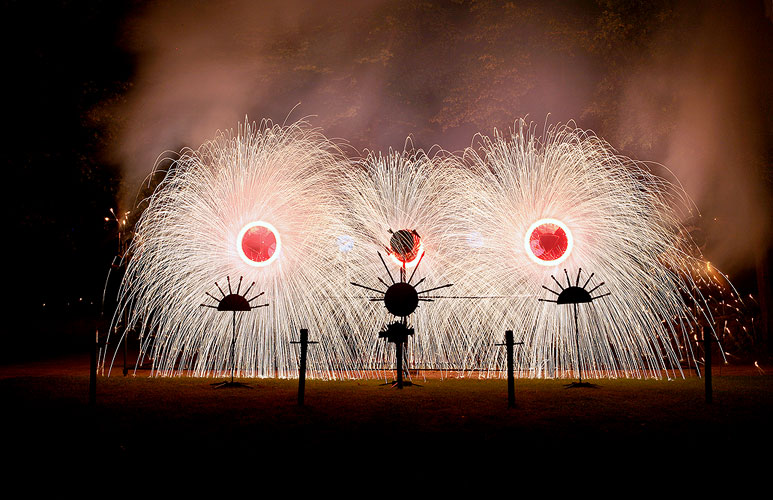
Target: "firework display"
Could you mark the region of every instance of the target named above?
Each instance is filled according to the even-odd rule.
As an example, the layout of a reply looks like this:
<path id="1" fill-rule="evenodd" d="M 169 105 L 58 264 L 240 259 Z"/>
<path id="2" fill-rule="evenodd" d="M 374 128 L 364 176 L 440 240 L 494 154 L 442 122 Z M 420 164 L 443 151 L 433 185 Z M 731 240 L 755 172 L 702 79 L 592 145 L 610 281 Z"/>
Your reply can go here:
<path id="1" fill-rule="evenodd" d="M 357 162 L 343 174 L 338 186 L 339 197 L 345 205 L 346 221 L 355 244 L 352 250 L 346 253 L 346 266 L 351 280 L 371 286 L 378 286 L 381 294 L 385 294 L 392 281 L 409 281 L 414 272 L 419 273 L 413 284 L 424 283 L 423 289 L 454 282 L 454 295 L 465 295 L 467 282 L 455 280 L 467 273 L 462 272 L 464 263 L 452 259 L 452 248 L 458 244 L 459 226 L 446 215 L 459 209 L 459 200 L 453 199 L 450 178 L 452 158 L 439 156 L 431 157 L 422 151 L 412 152 L 391 152 L 385 155 L 375 153 Z M 470 327 L 469 315 L 472 310 L 441 295 L 431 304 L 422 302 L 410 317 L 409 322 L 416 332 L 407 348 L 406 357 L 411 366 L 439 370 L 457 369 L 471 365 L 469 358 L 473 352 L 470 342 L 471 333 L 480 331 Z M 369 322 L 360 325 L 365 367 L 378 371 L 394 366 L 394 353 L 376 334 L 395 318 L 379 300 L 361 306 Z M 389 256 L 382 262 L 378 257 L 380 252 Z"/>
<path id="2" fill-rule="evenodd" d="M 712 324 L 706 300 L 696 283 L 693 270 L 700 267 L 699 253 L 681 224 L 678 208 L 691 209 L 679 188 L 652 174 L 643 164 L 618 155 L 605 141 L 572 127 L 555 127 L 539 138 L 522 120 L 509 137 L 498 133 L 492 138 L 482 137 L 477 145 L 465 151 L 465 161 L 454 175 L 471 209 L 460 215 L 468 224 L 467 231 L 482 234 L 482 243 L 463 250 L 466 266 L 489 295 L 512 296 L 506 300 L 489 300 L 489 328 L 498 331 L 513 328 L 524 345 L 518 352 L 516 366 L 522 375 L 537 377 L 570 377 L 582 367 L 592 376 L 659 376 L 663 370 L 670 375 L 681 371 L 680 347 L 689 346 L 692 327 L 699 320 Z M 573 320 L 570 307 L 550 307 L 537 301 L 544 287 L 567 275 L 577 275 L 580 270 L 602 276 L 611 295 L 602 302 L 584 307 L 579 316 L 579 342 L 572 342 Z M 504 362 L 501 354 L 489 356 L 484 370 L 499 370 Z"/>
<path id="3" fill-rule="evenodd" d="M 342 234 L 339 205 L 328 188 L 335 171 L 341 168 L 338 152 L 322 135 L 302 123 L 280 128 L 264 121 L 260 126 L 243 125 L 235 132 L 224 133 L 195 151 L 186 149 L 167 171 L 137 225 L 136 234 L 120 291 L 116 319 L 126 312 L 128 319 L 121 334 L 131 327 L 139 333 L 142 355 L 151 360 L 154 374 L 168 375 L 186 372 L 196 376 L 225 374 L 230 363 L 230 318 L 199 305 L 216 282 L 239 276 L 264 293 L 269 305 L 258 314 L 241 315 L 238 319 L 234 360 L 237 376 L 293 376 L 297 373 L 296 348 L 289 343 L 300 328 L 310 328 L 320 340 L 322 348 L 310 352 L 309 367 L 334 378 L 338 369 L 354 374 L 360 359 L 352 356 L 351 339 L 346 339 L 348 325 L 359 324 L 360 318 L 346 315 L 355 308 L 341 306 L 346 302 L 333 277 L 342 270 L 336 270 L 336 237 Z"/>
<path id="4" fill-rule="evenodd" d="M 422 151 L 372 153 L 358 160 L 346 160 L 322 134 L 302 123 L 281 127 L 265 122 L 222 134 L 197 150 L 185 150 L 169 169 L 138 222 L 114 320 L 126 315 L 120 335 L 132 330 L 139 333 L 142 356 L 151 360 L 154 374 L 222 375 L 228 370 L 233 337 L 235 371 L 238 376 L 281 377 L 297 376 L 297 355 L 290 343 L 298 329 L 309 328 L 320 343 L 309 355 L 309 375 L 329 378 L 374 376 L 394 367 L 394 353 L 377 334 L 396 317 L 384 307 L 383 295 L 393 281 L 423 282 L 425 288 L 453 283 L 453 292 L 437 293 L 405 317 L 413 332 L 405 354 L 409 367 L 502 376 L 506 359 L 494 346 L 506 329 L 525 344 L 516 352 L 515 369 L 523 377 L 570 377 L 582 367 L 586 377 L 675 375 L 684 359 L 693 359 L 688 336 L 699 322 L 712 325 L 712 317 L 694 270 L 706 268 L 681 222 L 680 208 L 691 209 L 680 189 L 649 171 L 643 164 L 621 156 L 600 138 L 570 127 L 553 127 L 541 138 L 521 120 L 508 136 L 482 137 L 462 155 L 428 155 Z M 257 314 L 242 315 L 233 329 L 229 319 L 199 305 L 214 283 L 236 275 L 265 293 L 268 306 Z M 538 302 L 552 277 L 579 276 L 580 268 L 589 276 L 589 289 L 597 285 L 590 273 L 604 277 L 609 296 L 582 309 L 576 319 L 568 308 Z"/>

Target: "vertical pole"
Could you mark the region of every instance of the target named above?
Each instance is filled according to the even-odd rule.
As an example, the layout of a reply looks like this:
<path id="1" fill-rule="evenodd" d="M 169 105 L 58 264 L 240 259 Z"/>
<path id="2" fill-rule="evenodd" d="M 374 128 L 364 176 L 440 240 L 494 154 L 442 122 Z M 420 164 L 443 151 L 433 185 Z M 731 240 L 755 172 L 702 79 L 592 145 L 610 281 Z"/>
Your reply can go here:
<path id="1" fill-rule="evenodd" d="M 397 378 L 397 388 L 402 390 L 403 386 L 403 343 L 401 339 L 395 342 L 396 350 Z"/>
<path id="2" fill-rule="evenodd" d="M 713 399 L 712 380 L 711 347 L 711 340 L 710 335 L 708 335 L 705 328 L 702 328 L 703 332 L 704 353 L 705 363 L 704 373 L 705 387 L 705 399 L 707 404 L 711 404 Z"/>
<path id="3" fill-rule="evenodd" d="M 514 376 L 514 365 L 513 361 L 514 341 L 513 333 L 510 329 L 505 332 L 505 339 L 507 351 L 508 386 L 508 408 L 515 408 Z"/>
<path id="4" fill-rule="evenodd" d="M 123 376 L 127 376 L 128 372 L 127 360 L 128 342 L 128 330 L 126 330 L 123 339 Z"/>
<path id="5" fill-rule="evenodd" d="M 96 389 L 97 367 L 97 350 L 99 345 L 98 340 L 98 330 L 96 336 L 97 338 L 95 344 L 92 345 L 90 351 L 90 366 L 89 389 L 89 405 L 93 406 L 96 402 Z"/>
<path id="6" fill-rule="evenodd" d="M 307 359 L 308 331 L 307 329 L 300 329 L 300 349 L 301 347 L 300 356 L 299 383 L 298 392 L 298 406 L 304 406 L 305 390 L 306 363 Z"/>
<path id="7" fill-rule="evenodd" d="M 231 383 L 233 384 L 234 380 L 235 360 L 234 361 L 235 342 L 235 338 L 236 316 L 236 311 L 233 311 L 232 335 L 231 352 Z"/>
<path id="8" fill-rule="evenodd" d="M 575 329 L 576 337 L 576 345 L 577 359 L 579 371 L 579 383 L 582 384 L 582 364 L 580 351 L 579 346 L 579 336 L 578 321 L 577 304 L 575 303 L 573 304 L 574 310 Z"/>
<path id="9" fill-rule="evenodd" d="M 129 329 L 127 328 L 128 322 L 128 310 L 124 309 L 122 316 L 124 329 L 123 348 L 123 368 L 122 372 L 123 376 L 128 376 L 128 371 L 127 359 L 128 355 L 128 339 Z M 121 222 L 118 222 L 119 228 L 118 238 L 119 240 L 119 254 L 121 257 L 121 265 L 124 269 L 124 274 L 126 270 L 125 251 L 123 241 L 122 232 L 120 229 Z"/>

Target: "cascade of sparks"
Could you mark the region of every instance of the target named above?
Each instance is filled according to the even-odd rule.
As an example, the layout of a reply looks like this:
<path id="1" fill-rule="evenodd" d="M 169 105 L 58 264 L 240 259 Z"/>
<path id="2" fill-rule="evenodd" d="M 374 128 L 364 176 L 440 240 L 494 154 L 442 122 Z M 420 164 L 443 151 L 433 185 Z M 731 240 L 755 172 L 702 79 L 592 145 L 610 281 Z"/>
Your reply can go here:
<path id="1" fill-rule="evenodd" d="M 453 291 L 421 305 L 408 320 L 417 332 L 408 346 L 407 361 L 412 368 L 478 372 L 482 376 L 502 376 L 505 357 L 495 346 L 505 330 L 514 330 L 524 345 L 517 351 L 516 368 L 522 377 L 575 377 L 581 363 L 587 377 L 675 375 L 681 371 L 681 359 L 695 360 L 693 336 L 697 323 L 712 324 L 711 311 L 694 272 L 707 268 L 681 221 L 679 207 L 692 208 L 680 188 L 651 173 L 645 165 L 619 155 L 603 140 L 569 126 L 553 128 L 541 139 L 521 120 L 509 136 L 482 137 L 460 157 L 448 154 L 431 157 L 421 151 L 370 155 L 350 162 L 322 134 L 303 123 L 282 127 L 265 122 L 222 134 L 197 150 L 185 150 L 171 166 L 138 221 L 113 323 L 120 335 L 138 331 L 142 357 L 150 359 L 154 375 L 223 376 L 230 367 L 231 315 L 198 307 L 215 282 L 239 276 L 265 293 L 268 307 L 238 315 L 235 362 L 237 376 L 297 377 L 297 355 L 290 343 L 300 328 L 308 328 L 320 342 L 309 354 L 309 375 L 326 378 L 372 376 L 393 366 L 393 353 L 377 336 L 393 318 L 380 303 L 363 301 L 364 292 L 349 285 L 352 280 L 386 290 L 380 252 L 395 277 L 404 265 L 390 248 L 390 236 L 398 231 L 416 236 L 416 257 L 404 266 L 409 275 L 419 263 L 418 275 L 430 283 L 453 283 Z M 604 281 L 611 296 L 579 309 L 579 343 L 575 339 L 571 308 L 537 301 L 554 277 L 576 276 L 579 269 L 594 277 L 588 288 Z"/>
<path id="2" fill-rule="evenodd" d="M 606 142 L 583 131 L 567 126 L 552 128 L 541 139 L 521 120 L 509 137 L 497 133 L 493 138 L 481 137 L 476 146 L 468 149 L 453 178 L 457 179 L 458 196 L 463 196 L 468 209 L 458 213 L 468 224 L 468 232 L 478 231 L 484 240 L 476 248 L 456 249 L 466 255 L 465 265 L 481 290 L 491 295 L 513 296 L 504 300 L 492 299 L 488 304 L 488 328 L 498 332 L 511 328 L 520 333 L 524 346 L 518 350 L 516 366 L 523 377 L 575 377 L 581 364 L 591 377 L 624 376 L 669 376 L 681 372 L 680 347 L 687 349 L 693 362 L 691 326 L 699 321 L 712 325 L 707 299 L 696 284 L 695 269 L 702 269 L 699 252 L 680 222 L 679 208 L 692 209 L 682 189 L 651 173 L 645 165 L 617 154 Z M 546 295 L 543 285 L 553 286 L 552 274 L 567 287 L 566 274 L 575 277 L 581 267 L 586 274 L 580 283 L 594 272 L 589 288 L 603 282 L 611 294 L 602 301 L 579 308 L 579 350 L 573 341 L 573 320 L 570 308 L 536 301 Z M 529 230 L 544 219 L 560 221 L 572 235 L 564 240 L 565 253 L 555 263 L 537 262 L 529 250 Z M 501 370 L 504 365 L 503 355 L 492 351 L 482 372 Z"/>
<path id="3" fill-rule="evenodd" d="M 335 239 L 341 233 L 339 207 L 330 190 L 332 176 L 342 165 L 337 150 L 317 131 L 301 123 L 283 127 L 264 122 L 259 126 L 244 125 L 236 132 L 223 133 L 197 150 L 185 150 L 169 169 L 137 224 L 136 234 L 119 295 L 119 304 L 114 321 L 127 313 L 126 327 L 139 331 L 142 355 L 151 359 L 153 374 L 170 375 L 186 372 L 196 376 L 222 376 L 230 369 L 230 314 L 199 307 L 215 283 L 242 276 L 245 283 L 255 282 L 254 289 L 264 291 L 269 307 L 238 315 L 235 363 L 237 376 L 286 377 L 297 375 L 296 348 L 289 343 L 301 328 L 308 328 L 320 341 L 320 347 L 309 352 L 308 367 L 335 378 L 339 372 L 356 373 L 360 359 L 353 358 L 346 327 L 359 323 L 359 318 L 346 316 L 354 307 L 338 307 L 345 299 L 336 284 Z M 246 229 L 258 230 L 253 237 L 254 248 L 238 245 Z"/>
<path id="4" fill-rule="evenodd" d="M 397 282 L 403 265 L 390 246 L 391 233 L 414 231 L 420 240 L 415 256 L 404 264 L 405 281 L 416 271 L 416 284 L 420 278 L 425 284 L 421 288 L 453 282 L 453 295 L 464 295 L 467 288 L 465 282 L 455 282 L 462 264 L 449 258 L 451 248 L 458 244 L 459 227 L 446 214 L 459 209 L 459 201 L 449 197 L 448 163 L 454 160 L 440 155 L 432 157 L 420 150 L 413 152 L 390 152 L 385 155 L 373 153 L 355 162 L 354 167 L 344 172 L 338 185 L 339 198 L 345 204 L 346 222 L 356 245 L 346 255 L 349 278 L 385 290 L 390 283 L 385 274 L 384 264 Z M 408 320 L 416 332 L 406 350 L 406 359 L 411 367 L 444 371 L 454 368 L 464 368 L 472 365 L 468 315 L 472 310 L 441 293 L 432 303 L 422 302 Z M 359 326 L 365 365 L 370 370 L 389 370 L 394 364 L 394 350 L 378 338 L 377 333 L 395 318 L 389 314 L 381 301 L 362 306 L 369 321 Z M 378 256 L 379 252 L 386 255 L 383 264 Z M 383 276 L 381 284 L 376 283 Z"/>

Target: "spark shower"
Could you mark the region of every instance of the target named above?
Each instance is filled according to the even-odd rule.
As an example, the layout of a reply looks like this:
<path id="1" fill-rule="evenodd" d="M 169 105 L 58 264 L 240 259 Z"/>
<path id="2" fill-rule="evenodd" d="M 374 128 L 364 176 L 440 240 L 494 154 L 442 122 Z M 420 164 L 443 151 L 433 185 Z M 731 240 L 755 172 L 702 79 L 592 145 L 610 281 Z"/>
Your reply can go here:
<path id="1" fill-rule="evenodd" d="M 587 376 L 670 376 L 680 373 L 681 360 L 693 360 L 690 338 L 699 324 L 712 324 L 706 299 L 696 284 L 708 268 L 681 222 L 682 212 L 694 209 L 680 187 L 653 174 L 644 164 L 619 155 L 603 140 L 571 126 L 552 127 L 540 136 L 521 119 L 510 133 L 479 137 L 462 155 L 417 151 L 374 153 L 352 161 L 335 144 L 304 122 L 281 126 L 265 121 L 222 133 L 196 150 L 185 149 L 166 171 L 137 224 L 111 331 L 120 338 L 134 331 L 140 338 L 141 362 L 150 361 L 154 375 L 221 376 L 230 370 L 231 346 L 238 377 L 297 377 L 297 356 L 291 342 L 300 328 L 308 328 L 320 343 L 309 355 L 309 373 L 322 378 L 377 377 L 394 365 L 393 353 L 377 335 L 393 318 L 379 301 L 363 301 L 364 291 L 348 285 L 352 281 L 367 282 L 382 274 L 384 263 L 396 271 L 420 262 L 421 272 L 431 283 L 454 283 L 452 295 L 438 297 L 431 306 L 418 308 L 408 319 L 416 331 L 405 354 L 411 368 L 468 371 L 484 376 L 502 376 L 506 359 L 495 347 L 505 330 L 513 330 L 523 343 L 514 363 L 522 377 L 572 377 L 582 365 Z M 581 311 L 576 340 L 572 312 L 537 301 L 551 276 L 576 275 L 580 269 L 603 277 L 612 296 Z M 199 306 L 214 283 L 228 278 L 254 282 L 270 304 L 258 314 L 239 316 L 233 340 L 231 318 Z M 102 361 L 111 367 L 113 352 Z M 378 252 L 389 255 L 382 264 Z"/>

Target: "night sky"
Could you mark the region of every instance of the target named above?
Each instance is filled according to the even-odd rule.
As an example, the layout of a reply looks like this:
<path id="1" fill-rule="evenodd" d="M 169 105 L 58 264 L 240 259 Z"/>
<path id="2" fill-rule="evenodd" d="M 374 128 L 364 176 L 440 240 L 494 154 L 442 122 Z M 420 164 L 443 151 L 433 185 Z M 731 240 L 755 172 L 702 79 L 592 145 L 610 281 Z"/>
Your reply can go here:
<path id="1" fill-rule="evenodd" d="M 101 125 L 89 118 L 92 109 L 107 99 L 115 99 L 125 91 L 133 71 L 132 57 L 118 47 L 116 40 L 127 5 L 119 2 L 4 2 L 2 19 L 7 71 L 3 83 L 6 100 L 6 146 L 3 160 L 11 181 L 7 182 L 12 237 L 4 240 L 16 248 L 5 253 L 12 262 L 7 284 L 14 298 L 14 313 L 5 323 L 22 349 L 32 345 L 45 349 L 49 341 L 52 350 L 71 344 L 76 330 L 83 326 L 83 318 L 92 318 L 98 313 L 102 287 L 116 249 L 114 227 L 104 221 L 115 201 L 121 177 L 120 166 L 106 159 L 104 150 L 110 139 Z M 66 337 L 50 333 L 50 325 L 72 324 Z M 23 357 L 22 353 L 13 353 L 12 341 L 2 355 L 6 358 Z"/>
<path id="2" fill-rule="evenodd" d="M 410 133 L 417 147 L 437 145 L 454 152 L 469 145 L 475 133 L 509 128 L 522 115 L 539 124 L 575 121 L 580 128 L 593 130 L 629 157 L 665 164 L 676 175 L 705 216 L 699 232 L 706 257 L 729 274 L 744 291 L 756 294 L 757 272 L 770 264 L 771 187 L 773 154 L 773 10 L 770 0 L 722 3 L 642 1 L 515 2 L 459 1 L 422 2 L 263 2 L 129 2 L 113 1 L 3 2 L 4 93 L 6 100 L 5 167 L 12 236 L 5 239 L 11 317 L 5 327 L 24 332 L 3 354 L 4 359 L 22 357 L 26 348 L 64 349 L 97 323 L 103 286 L 117 247 L 115 221 L 105 221 L 110 209 L 131 210 L 140 184 L 162 151 L 193 147 L 244 120 L 308 118 L 330 136 L 346 139 L 354 150 L 401 148 Z"/>

